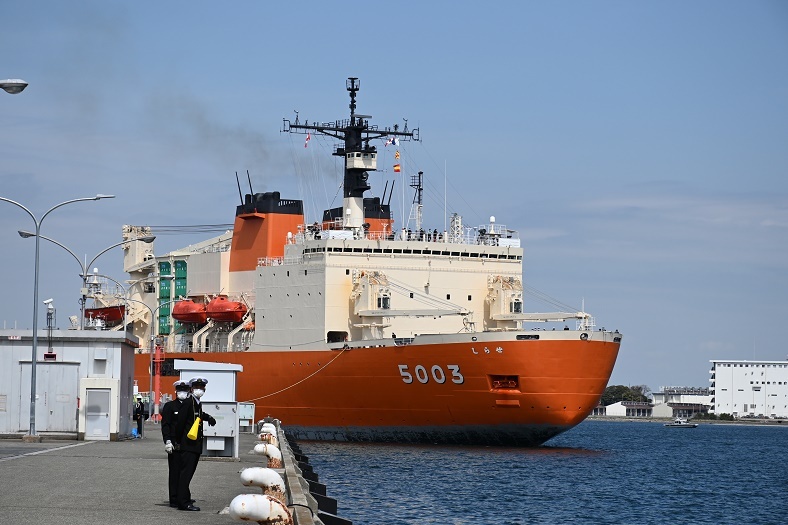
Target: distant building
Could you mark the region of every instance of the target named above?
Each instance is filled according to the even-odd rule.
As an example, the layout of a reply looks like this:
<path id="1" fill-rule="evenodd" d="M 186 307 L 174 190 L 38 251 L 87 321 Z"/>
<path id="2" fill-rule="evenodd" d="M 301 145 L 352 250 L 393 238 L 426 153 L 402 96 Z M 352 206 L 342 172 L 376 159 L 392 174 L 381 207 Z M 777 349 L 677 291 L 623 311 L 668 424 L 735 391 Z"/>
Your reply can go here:
<path id="1" fill-rule="evenodd" d="M 788 417 L 788 361 L 781 361 L 712 360 L 710 374 L 711 412 L 718 415 L 725 413 L 738 417 Z"/>
<path id="2" fill-rule="evenodd" d="M 605 415 L 612 417 L 624 417 L 647 418 L 652 417 L 653 404 L 648 402 L 630 401 L 621 401 L 605 407 Z"/>
<path id="3" fill-rule="evenodd" d="M 680 387 L 670 386 L 668 387 L 662 387 L 660 392 L 653 393 L 654 408 L 653 413 L 654 417 L 667 417 L 672 418 L 677 417 L 690 418 L 698 414 L 705 414 L 709 412 L 712 401 L 712 396 L 709 388 L 701 387 Z"/>

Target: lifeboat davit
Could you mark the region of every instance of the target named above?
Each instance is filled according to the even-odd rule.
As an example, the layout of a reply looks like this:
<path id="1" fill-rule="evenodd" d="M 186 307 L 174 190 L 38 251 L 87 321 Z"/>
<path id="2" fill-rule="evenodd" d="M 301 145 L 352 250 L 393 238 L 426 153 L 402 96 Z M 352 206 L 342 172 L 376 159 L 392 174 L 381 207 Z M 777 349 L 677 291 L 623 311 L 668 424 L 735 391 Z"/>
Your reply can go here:
<path id="1" fill-rule="evenodd" d="M 237 301 L 231 301 L 225 296 L 220 296 L 211 300 L 207 306 L 207 317 L 215 321 L 239 323 L 247 313 L 247 308 L 245 304 Z"/>
<path id="2" fill-rule="evenodd" d="M 194 323 L 203 324 L 207 322 L 207 313 L 205 304 L 200 303 L 196 303 L 192 300 L 183 300 L 175 303 L 172 312 L 172 317 L 182 323 Z"/>
<path id="3" fill-rule="evenodd" d="M 86 308 L 84 312 L 84 317 L 90 319 L 100 319 L 109 324 L 118 322 L 123 320 L 125 312 L 125 305 L 119 305 L 115 306 L 94 308 Z"/>

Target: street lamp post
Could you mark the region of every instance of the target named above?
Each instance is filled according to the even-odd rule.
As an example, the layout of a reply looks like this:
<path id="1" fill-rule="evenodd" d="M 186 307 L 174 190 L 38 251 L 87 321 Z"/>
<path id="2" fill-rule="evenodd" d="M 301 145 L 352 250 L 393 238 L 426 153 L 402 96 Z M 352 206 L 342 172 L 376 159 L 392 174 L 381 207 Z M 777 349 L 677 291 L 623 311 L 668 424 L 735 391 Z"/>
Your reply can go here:
<path id="1" fill-rule="evenodd" d="M 128 297 L 134 285 L 147 280 L 156 278 L 163 279 L 172 279 L 174 276 L 166 275 L 152 274 L 142 278 L 131 281 L 127 281 L 127 285 L 125 287 L 122 283 L 107 275 L 97 273 L 97 268 L 94 269 L 93 277 L 108 279 L 118 286 L 123 292 L 122 298 L 126 302 L 130 301 L 139 302 L 147 306 L 144 302 L 135 300 Z M 125 319 L 128 313 L 124 312 L 124 320 L 123 325 L 125 330 L 127 324 Z M 122 296 L 115 293 L 115 298 L 118 299 Z M 41 237 L 45 239 L 47 237 Z"/>
<path id="2" fill-rule="evenodd" d="M 80 330 L 84 329 L 84 324 L 85 308 L 87 288 L 88 270 L 99 257 L 111 249 L 133 241 L 142 241 L 149 244 L 155 240 L 155 236 L 150 235 L 126 240 L 114 244 L 99 252 L 88 264 L 84 264 L 74 252 L 60 242 L 45 236 L 38 236 L 41 238 L 57 245 L 69 252 L 78 262 L 82 271 L 80 275 L 83 281 L 81 293 L 80 328 Z M 26 238 L 37 236 L 38 234 L 20 230 L 18 233 L 21 237 Z"/>
<path id="3" fill-rule="evenodd" d="M 154 372 L 153 368 L 154 342 L 156 336 L 153 335 L 154 331 L 155 313 L 162 307 L 173 303 L 176 301 L 170 301 L 159 304 L 156 308 L 152 308 L 144 302 L 129 298 L 125 298 L 125 300 L 141 304 L 149 310 L 151 315 L 150 324 L 151 330 L 150 328 L 149 365 L 149 397 L 153 407 L 153 412 L 151 416 L 156 422 L 159 412 L 159 399 L 158 385 L 156 386 L 157 390 L 154 394 L 154 389 L 153 380 Z"/>
<path id="4" fill-rule="evenodd" d="M 33 220 L 35 224 L 35 235 L 36 239 L 35 248 L 34 273 L 33 308 L 32 339 L 31 378 L 30 419 L 30 423 L 28 436 L 32 437 L 36 436 L 35 424 L 36 380 L 36 371 L 38 336 L 37 330 L 38 322 L 38 297 L 39 279 L 40 233 L 41 225 L 46 217 L 53 211 L 58 208 L 68 204 L 84 201 L 99 200 L 103 198 L 114 198 L 114 195 L 108 195 L 98 194 L 94 197 L 88 197 L 68 200 L 60 203 L 52 207 L 44 213 L 40 219 L 37 219 L 35 215 L 25 206 L 15 201 L 4 197 L 0 197 L 0 201 L 8 202 L 24 210 Z"/>

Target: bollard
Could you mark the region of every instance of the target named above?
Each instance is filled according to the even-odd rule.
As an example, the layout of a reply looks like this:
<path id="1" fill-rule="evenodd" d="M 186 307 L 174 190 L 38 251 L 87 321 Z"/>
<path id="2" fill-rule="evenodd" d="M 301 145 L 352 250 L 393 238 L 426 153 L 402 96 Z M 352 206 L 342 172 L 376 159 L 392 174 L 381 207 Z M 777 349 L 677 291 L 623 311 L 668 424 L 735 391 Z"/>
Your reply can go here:
<path id="1" fill-rule="evenodd" d="M 275 434 L 267 432 L 261 432 L 258 437 L 264 443 L 270 444 L 276 446 L 278 449 L 279 445 L 278 440 Z"/>
<path id="2" fill-rule="evenodd" d="M 268 495 L 273 497 L 286 504 L 285 487 L 285 483 L 281 476 L 275 471 L 269 468 L 255 467 L 242 470 L 240 474 L 242 484 L 245 486 L 256 486 L 261 488 L 264 495 Z"/>
<path id="3" fill-rule="evenodd" d="M 256 522 L 261 525 L 270 524 L 293 525 L 293 520 L 289 511 L 283 503 L 275 498 L 267 495 L 247 494 L 243 494 L 235 497 L 230 504 L 229 509 L 230 516 L 234 519 L 242 521 L 251 521 Z"/>
<path id="4" fill-rule="evenodd" d="M 254 446 L 254 453 L 260 455 L 266 455 L 268 458 L 267 468 L 282 468 L 282 455 L 280 450 L 276 447 L 269 444 L 261 443 Z"/>

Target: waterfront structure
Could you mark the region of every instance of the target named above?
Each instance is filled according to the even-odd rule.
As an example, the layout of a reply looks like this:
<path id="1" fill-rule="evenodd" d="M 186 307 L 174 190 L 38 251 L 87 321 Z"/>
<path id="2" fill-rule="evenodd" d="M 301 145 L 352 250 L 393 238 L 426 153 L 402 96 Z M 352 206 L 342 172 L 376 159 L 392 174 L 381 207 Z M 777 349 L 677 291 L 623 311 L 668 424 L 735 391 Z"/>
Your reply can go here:
<path id="1" fill-rule="evenodd" d="M 654 406 L 653 417 L 684 418 L 690 418 L 698 414 L 703 414 L 708 413 L 712 397 L 709 388 L 704 387 L 670 386 L 662 386 L 660 392 L 652 393 Z"/>
<path id="2" fill-rule="evenodd" d="M 710 381 L 711 405 L 710 412 L 716 414 L 730 414 L 736 417 L 772 417 L 779 418 L 788 417 L 788 361 L 711 360 Z"/>
<path id="3" fill-rule="evenodd" d="M 134 349 L 138 343 L 130 335 L 115 331 L 89 331 L 52 329 L 38 334 L 38 339 L 47 341 L 47 345 L 38 347 L 36 363 L 38 370 L 35 393 L 38 432 L 74 434 L 80 439 L 99 440 L 116 440 L 131 433 L 134 362 Z M 0 333 L 0 434 L 14 434 L 28 431 L 26 392 L 31 391 L 31 350 L 33 338 L 31 330 L 3 329 Z"/>
<path id="4" fill-rule="evenodd" d="M 606 406 L 604 415 L 612 417 L 623 417 L 646 418 L 652 417 L 654 405 L 650 402 L 632 401 L 620 401 Z"/>

